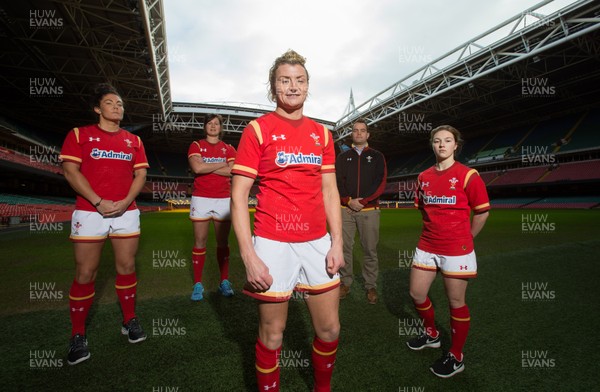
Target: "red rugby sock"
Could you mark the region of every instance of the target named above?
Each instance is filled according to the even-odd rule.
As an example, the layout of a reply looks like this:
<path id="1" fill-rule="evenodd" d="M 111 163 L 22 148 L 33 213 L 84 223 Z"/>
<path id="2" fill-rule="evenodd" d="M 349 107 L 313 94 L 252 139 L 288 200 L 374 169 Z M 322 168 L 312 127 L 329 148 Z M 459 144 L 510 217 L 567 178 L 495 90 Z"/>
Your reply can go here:
<path id="1" fill-rule="evenodd" d="M 415 301 L 415 307 L 420 316 L 424 323 L 425 330 L 428 335 L 434 338 L 440 335 L 435 326 L 435 319 L 434 308 L 428 296 L 425 301 L 421 304 L 417 304 Z"/>
<path id="2" fill-rule="evenodd" d="M 94 286 L 94 282 L 90 282 L 86 284 L 81 284 L 74 280 L 70 289 L 69 296 L 70 317 L 72 325 L 72 330 L 71 335 L 73 336 L 77 334 L 85 335 L 85 323 L 95 295 Z"/>
<path id="3" fill-rule="evenodd" d="M 194 278 L 194 284 L 202 281 L 203 268 L 205 263 L 206 253 L 206 248 L 198 248 L 194 247 L 192 251 L 192 258 Z"/>
<path id="4" fill-rule="evenodd" d="M 137 289 L 137 285 L 136 272 L 126 275 L 117 274 L 116 279 L 115 286 L 118 298 L 120 303 L 123 316 L 123 323 L 126 324 L 130 319 L 135 317 L 135 298 Z"/>
<path id="5" fill-rule="evenodd" d="M 338 344 L 338 339 L 331 342 L 326 342 L 315 336 L 313 342 L 312 355 L 312 359 L 314 371 L 314 392 L 331 392 L 331 381 L 335 363 Z"/>
<path id="6" fill-rule="evenodd" d="M 217 247 L 217 260 L 219 265 L 221 281 L 227 279 L 229 274 L 229 247 Z"/>
<path id="7" fill-rule="evenodd" d="M 280 370 L 278 360 L 281 350 L 281 346 L 274 350 L 268 349 L 258 337 L 255 348 L 256 358 L 256 373 L 258 386 L 260 391 L 279 392 Z"/>
<path id="8" fill-rule="evenodd" d="M 451 318 L 452 342 L 449 351 L 461 362 L 463 358 L 462 351 L 466 341 L 470 325 L 470 314 L 468 306 L 466 305 L 460 308 L 450 309 Z"/>

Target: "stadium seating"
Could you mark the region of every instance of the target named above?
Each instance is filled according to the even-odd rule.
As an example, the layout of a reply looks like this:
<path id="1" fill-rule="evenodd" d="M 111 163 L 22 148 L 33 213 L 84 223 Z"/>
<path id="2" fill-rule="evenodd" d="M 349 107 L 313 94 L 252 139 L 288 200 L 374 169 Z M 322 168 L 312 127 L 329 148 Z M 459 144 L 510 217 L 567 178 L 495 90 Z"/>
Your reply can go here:
<path id="1" fill-rule="evenodd" d="M 527 207 L 531 204 L 539 200 L 541 198 L 532 197 L 530 198 L 503 198 L 491 199 L 490 203 L 493 209 L 503 208 L 501 209 L 510 208 L 522 208 Z"/>
<path id="2" fill-rule="evenodd" d="M 529 132 L 526 137 L 515 149 L 513 156 L 520 156 L 525 153 L 527 153 L 527 149 L 531 147 L 535 147 L 535 149 L 546 151 L 548 153 L 552 153 L 558 142 L 569 134 L 573 127 L 577 125 L 578 121 L 582 116 L 581 113 L 578 113 L 555 119 L 547 120 L 540 123 Z"/>
<path id="3" fill-rule="evenodd" d="M 72 212 L 74 208 L 74 201 L 68 203 L 56 198 L 41 198 L 8 194 L 0 194 L 0 219 L 2 225 L 21 223 L 27 223 L 35 220 L 40 222 L 46 219 L 50 219 L 54 222 L 61 222 L 70 220 Z"/>
<path id="4" fill-rule="evenodd" d="M 64 174 L 61 166 L 52 164 L 44 161 L 40 158 L 33 157 L 29 155 L 18 152 L 4 147 L 0 147 L 0 160 L 3 160 L 20 164 L 26 166 L 32 167 L 57 174 Z"/>
<path id="5" fill-rule="evenodd" d="M 64 222 L 70 220 L 74 207 L 75 202 L 74 198 L 48 197 L 38 197 L 8 194 L 0 194 L 0 222 L 2 226 L 24 223 L 28 223 L 34 221 L 42 224 L 44 220 L 50 220 L 53 222 Z M 142 212 L 155 211 L 165 204 L 163 203 L 150 203 L 138 202 L 138 207 Z"/>
<path id="6" fill-rule="evenodd" d="M 576 181 L 600 179 L 600 160 L 592 160 L 588 161 L 562 163 L 552 170 L 547 175 L 540 179 L 540 182 L 551 183 L 549 182 L 570 181 Z"/>
<path id="7" fill-rule="evenodd" d="M 595 113 L 589 112 L 583 119 L 579 125 L 569 137 L 567 137 L 563 144 L 560 145 L 558 151 L 559 153 L 579 151 L 600 147 L 600 113 L 594 112 Z"/>
<path id="8" fill-rule="evenodd" d="M 507 185 L 526 184 L 531 184 L 537 182 L 544 174 L 548 170 L 549 166 L 538 166 L 534 167 L 520 168 L 508 170 L 494 179 L 489 182 L 488 185 L 499 186 Z"/>
<path id="9" fill-rule="evenodd" d="M 480 176 L 486 185 L 490 183 L 493 180 L 500 174 L 500 171 L 490 171 L 486 172 L 479 172 Z"/>
<path id="10" fill-rule="evenodd" d="M 187 154 L 180 154 L 164 152 L 155 152 L 153 153 L 148 153 L 147 156 L 149 161 L 150 167 L 148 174 L 153 175 L 175 177 L 192 177 L 191 173 L 188 170 Z"/>
<path id="11" fill-rule="evenodd" d="M 542 208 L 544 209 L 549 208 L 594 208 L 600 206 L 600 196 L 574 196 L 572 197 L 549 197 L 537 200 L 528 205 L 527 204 L 527 208 Z"/>

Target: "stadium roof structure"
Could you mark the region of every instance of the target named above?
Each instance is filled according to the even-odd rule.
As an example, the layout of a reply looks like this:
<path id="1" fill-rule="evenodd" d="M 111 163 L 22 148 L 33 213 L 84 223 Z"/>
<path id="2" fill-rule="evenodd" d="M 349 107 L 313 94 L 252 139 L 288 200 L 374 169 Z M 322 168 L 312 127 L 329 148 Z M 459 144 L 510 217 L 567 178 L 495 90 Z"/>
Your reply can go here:
<path id="1" fill-rule="evenodd" d="M 4 1 L 0 7 L 0 77 L 4 91 L 0 99 L 0 115 L 45 131 L 54 131 L 64 134 L 76 124 L 81 125 L 96 121 L 89 102 L 92 85 L 103 82 L 112 82 L 126 100 L 125 124 L 134 124 L 133 129 L 152 123 L 152 115 L 164 115 L 172 110 L 168 68 L 168 56 L 162 0 L 90 0 L 80 1 L 58 0 L 48 1 L 32 0 Z"/>
<path id="2" fill-rule="evenodd" d="M 241 129 L 252 119 L 273 109 L 268 107 L 236 103 L 172 103 L 169 80 L 168 55 L 162 0 L 23 0 L 3 3 L 0 7 L 0 80 L 4 88 L 0 101 L 0 116 L 62 138 L 71 127 L 96 121 L 87 101 L 92 84 L 109 80 L 119 89 L 126 102 L 125 127 L 141 136 L 149 149 L 183 152 L 198 136 L 207 113 L 220 113 L 225 117 L 224 140 L 237 146 Z M 316 119 L 332 129 L 339 142 L 348 136 L 352 120 L 364 116 L 372 126 L 370 144 L 388 156 L 425 148 L 428 129 L 448 122 L 465 133 L 466 139 L 506 129 L 535 123 L 553 116 L 600 107 L 600 2 L 592 0 L 548 0 L 528 9 L 420 68 L 358 106 L 350 101 L 345 115 L 336 123 Z"/>
<path id="3" fill-rule="evenodd" d="M 164 118 L 155 119 L 151 128 L 145 128 L 142 132 L 144 141 L 154 146 L 159 150 L 171 151 L 185 149 L 194 141 L 202 137 L 203 123 L 207 116 L 211 114 L 219 114 L 223 116 L 223 122 L 221 139 L 230 144 L 237 146 L 242 132 L 248 123 L 256 118 L 273 111 L 275 107 L 254 104 L 229 102 L 217 103 L 185 103 L 175 102 L 173 106 L 173 111 Z M 315 119 L 315 120 L 333 130 L 335 123 L 327 120 Z"/>
<path id="4" fill-rule="evenodd" d="M 544 1 L 526 10 L 420 68 L 356 107 L 351 96 L 345 114 L 336 122 L 334 138 L 341 140 L 350 135 L 352 122 L 360 117 L 365 118 L 371 129 L 370 144 L 388 156 L 425 147 L 431 129 L 437 125 L 450 124 L 460 129 L 467 138 L 531 124 L 565 113 L 600 107 L 600 2 L 593 0 L 580 0 L 555 10 L 558 2 Z"/>
<path id="5" fill-rule="evenodd" d="M 4 91 L 0 99 L 0 115 L 44 132 L 51 131 L 62 138 L 72 126 L 87 124 L 97 120 L 88 101 L 92 85 L 109 80 L 118 89 L 125 101 L 124 127 L 140 135 L 147 146 L 157 150 L 177 151 L 186 150 L 190 143 L 199 137 L 206 114 L 218 113 L 224 116 L 224 141 L 237 145 L 242 129 L 253 119 L 274 109 L 270 107 L 235 102 L 207 104 L 187 103 L 172 104 L 170 91 L 167 42 L 162 0 L 57 0 L 51 1 L 23 0 L 3 3 L 0 7 L 0 77 Z M 320 121 L 332 129 L 335 122 Z M 20 132 L 22 139 L 28 132 Z"/>

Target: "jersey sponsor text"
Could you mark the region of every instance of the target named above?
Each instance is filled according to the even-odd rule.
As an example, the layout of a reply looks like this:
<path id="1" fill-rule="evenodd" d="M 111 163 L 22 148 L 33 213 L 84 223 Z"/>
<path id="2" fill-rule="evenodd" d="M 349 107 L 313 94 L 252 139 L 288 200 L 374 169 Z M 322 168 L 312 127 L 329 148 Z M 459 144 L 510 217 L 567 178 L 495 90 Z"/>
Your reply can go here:
<path id="1" fill-rule="evenodd" d="M 94 159 L 115 159 L 120 160 L 131 161 L 133 157 L 133 153 L 116 152 L 112 150 L 109 151 L 96 148 L 91 150 L 90 156 Z"/>

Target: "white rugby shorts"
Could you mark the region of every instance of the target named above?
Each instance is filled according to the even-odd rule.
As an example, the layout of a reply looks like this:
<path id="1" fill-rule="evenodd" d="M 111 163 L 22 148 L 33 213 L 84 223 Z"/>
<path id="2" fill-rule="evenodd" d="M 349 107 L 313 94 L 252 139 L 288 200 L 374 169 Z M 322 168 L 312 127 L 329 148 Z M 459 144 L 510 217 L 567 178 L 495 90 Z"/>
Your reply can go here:
<path id="1" fill-rule="evenodd" d="M 475 252 L 473 251 L 465 255 L 455 256 L 448 256 L 426 252 L 418 248 L 416 248 L 412 264 L 413 268 L 429 271 L 435 271 L 440 270 L 445 277 L 458 278 L 475 278 L 477 275 L 477 265 Z"/>
<path id="2" fill-rule="evenodd" d="M 103 241 L 107 238 L 115 239 L 116 238 L 132 238 L 139 237 L 140 233 L 140 211 L 136 209 L 124 212 L 121 216 L 115 217 L 103 217 L 100 213 L 80 210 L 75 210 L 72 215 L 70 239 L 74 242 L 99 242 Z"/>
<path id="3" fill-rule="evenodd" d="M 253 237 L 254 247 L 257 254 L 269 269 L 269 273 L 273 278 L 273 282 L 270 288 L 264 292 L 255 292 L 250 290 L 249 285 L 246 286 L 243 292 L 248 295 L 267 302 L 283 302 L 289 300 L 294 290 L 311 294 L 317 294 L 329 291 L 338 287 L 340 283 L 339 274 L 331 275 L 326 271 L 326 255 L 331 247 L 331 236 L 327 234 L 319 239 L 306 242 L 295 243 L 281 242 L 260 237 Z"/>
<path id="4" fill-rule="evenodd" d="M 231 221 L 230 204 L 230 198 L 211 198 L 192 196 L 190 208 L 190 220 L 195 221 L 206 221 L 210 220 L 223 221 Z"/>

